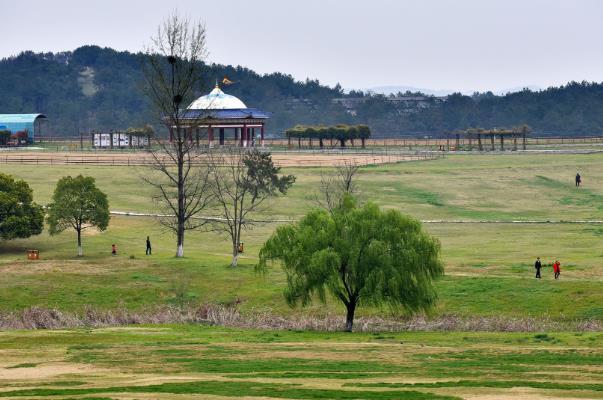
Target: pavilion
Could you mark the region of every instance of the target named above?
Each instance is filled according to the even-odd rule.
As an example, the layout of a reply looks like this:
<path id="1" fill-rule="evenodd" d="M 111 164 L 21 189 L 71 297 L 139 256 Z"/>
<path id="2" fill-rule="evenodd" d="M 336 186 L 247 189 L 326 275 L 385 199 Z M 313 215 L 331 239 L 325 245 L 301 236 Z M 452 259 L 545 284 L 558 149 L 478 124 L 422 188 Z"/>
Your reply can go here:
<path id="1" fill-rule="evenodd" d="M 248 107 L 237 97 L 224 93 L 217 83 L 215 87 L 209 94 L 200 97 L 190 104 L 181 117 L 182 125 L 185 130 L 190 141 L 195 140 L 198 146 L 202 137 L 207 137 L 208 147 L 213 147 L 215 143 L 215 130 L 218 134 L 218 143 L 221 147 L 226 144 L 228 132 L 228 140 L 232 140 L 234 144 L 243 147 L 251 147 L 257 145 L 256 134 L 259 133 L 260 146 L 264 145 L 265 124 L 271 115 L 267 112 Z M 170 141 L 173 141 L 173 133 L 170 129 Z"/>

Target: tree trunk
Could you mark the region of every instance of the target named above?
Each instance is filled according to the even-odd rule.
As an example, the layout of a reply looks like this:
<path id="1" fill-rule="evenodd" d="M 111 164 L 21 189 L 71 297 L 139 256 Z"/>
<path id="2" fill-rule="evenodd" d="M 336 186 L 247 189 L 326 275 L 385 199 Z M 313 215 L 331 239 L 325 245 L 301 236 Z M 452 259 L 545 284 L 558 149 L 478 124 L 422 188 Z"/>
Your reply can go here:
<path id="1" fill-rule="evenodd" d="M 81 229 L 77 229 L 77 235 L 78 251 L 78 255 L 79 257 L 83 256 L 83 250 L 81 242 Z"/>
<path id="2" fill-rule="evenodd" d="M 233 252 L 231 264 L 231 267 L 237 267 L 238 263 L 238 259 L 239 253 L 238 248 L 238 244 L 233 243 Z"/>
<path id="3" fill-rule="evenodd" d="M 340 143 L 340 145 L 342 148 L 345 147 L 345 139 L 339 139 Z"/>
<path id="4" fill-rule="evenodd" d="M 348 332 L 352 332 L 353 323 L 356 304 L 355 300 L 350 302 L 350 303 L 346 304 L 347 313 L 346 318 L 346 324 L 345 331 Z"/>
<path id="5" fill-rule="evenodd" d="M 183 257 L 183 247 L 185 228 L 185 186 L 183 169 L 184 163 L 183 149 L 182 148 L 184 140 L 181 139 L 179 134 L 178 165 L 178 181 L 177 183 L 178 199 L 177 232 L 177 248 L 176 257 Z"/>
<path id="6" fill-rule="evenodd" d="M 180 258 L 184 256 L 183 251 L 183 242 L 184 232 L 178 234 L 178 241 L 177 248 L 176 257 Z"/>
<path id="7" fill-rule="evenodd" d="M 361 138 L 362 148 L 365 148 L 366 147 L 365 138 Z"/>
<path id="8" fill-rule="evenodd" d="M 323 143 L 323 139 L 321 137 L 319 140 L 319 147 L 322 149 L 324 145 Z"/>

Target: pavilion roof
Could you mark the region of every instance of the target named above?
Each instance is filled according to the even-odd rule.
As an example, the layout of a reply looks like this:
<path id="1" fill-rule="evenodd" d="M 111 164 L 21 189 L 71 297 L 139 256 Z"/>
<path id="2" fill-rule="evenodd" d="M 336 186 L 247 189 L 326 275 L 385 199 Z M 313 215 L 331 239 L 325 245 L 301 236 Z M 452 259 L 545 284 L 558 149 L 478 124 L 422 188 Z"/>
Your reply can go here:
<path id="1" fill-rule="evenodd" d="M 271 114 L 267 112 L 253 108 L 245 108 L 243 109 L 215 109 L 207 110 L 189 109 L 183 110 L 182 118 L 185 119 L 256 119 L 266 119 L 270 118 Z"/>

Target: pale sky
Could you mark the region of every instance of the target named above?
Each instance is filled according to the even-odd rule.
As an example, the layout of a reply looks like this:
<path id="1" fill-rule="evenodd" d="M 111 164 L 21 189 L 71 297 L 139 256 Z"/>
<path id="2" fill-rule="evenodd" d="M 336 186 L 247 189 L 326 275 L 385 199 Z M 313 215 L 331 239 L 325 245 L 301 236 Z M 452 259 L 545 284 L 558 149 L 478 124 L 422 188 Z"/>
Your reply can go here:
<path id="1" fill-rule="evenodd" d="M 131 51 L 142 50 L 162 20 L 176 9 L 193 20 L 205 21 L 208 33 L 209 62 L 242 65 L 262 73 L 278 71 L 291 74 L 298 79 L 313 78 L 330 85 L 337 83 L 348 89 L 392 85 L 401 85 L 432 89 L 477 90 L 496 90 L 534 85 L 542 87 L 562 84 L 572 80 L 603 81 L 603 0 L 340 0 L 237 0 L 223 1 L 189 0 L 160 1 L 152 0 L 104 0 L 100 1 L 44 0 L 0 0 L 0 58 L 16 54 L 23 50 L 46 51 L 72 50 L 82 45 L 93 44 Z"/>

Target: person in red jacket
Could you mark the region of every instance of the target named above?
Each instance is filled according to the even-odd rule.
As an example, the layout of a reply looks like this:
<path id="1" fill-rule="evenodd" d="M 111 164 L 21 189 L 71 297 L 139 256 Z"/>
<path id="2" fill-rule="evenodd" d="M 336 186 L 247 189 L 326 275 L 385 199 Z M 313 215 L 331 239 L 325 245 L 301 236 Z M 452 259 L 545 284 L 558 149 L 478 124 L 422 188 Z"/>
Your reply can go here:
<path id="1" fill-rule="evenodd" d="M 556 260 L 553 265 L 554 277 L 556 279 L 558 279 L 560 275 L 560 262 L 557 260 Z"/>

